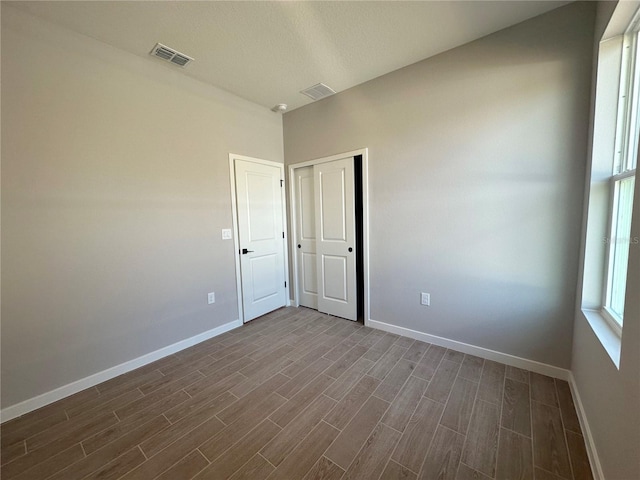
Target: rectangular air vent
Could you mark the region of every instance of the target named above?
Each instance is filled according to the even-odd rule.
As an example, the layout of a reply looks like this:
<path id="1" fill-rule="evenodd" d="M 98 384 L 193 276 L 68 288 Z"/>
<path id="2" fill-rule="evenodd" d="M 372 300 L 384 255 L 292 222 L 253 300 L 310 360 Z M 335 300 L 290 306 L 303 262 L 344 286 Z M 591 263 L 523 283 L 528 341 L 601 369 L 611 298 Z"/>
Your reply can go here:
<path id="1" fill-rule="evenodd" d="M 332 95 L 336 93 L 333 89 L 322 83 L 320 83 L 313 86 L 303 90 L 299 92 L 309 97 L 313 100 L 318 100 Z"/>
<path id="2" fill-rule="evenodd" d="M 182 67 L 186 66 L 189 63 L 194 59 L 166 46 L 159 43 L 157 43 L 154 47 L 150 53 L 152 55 Z"/>

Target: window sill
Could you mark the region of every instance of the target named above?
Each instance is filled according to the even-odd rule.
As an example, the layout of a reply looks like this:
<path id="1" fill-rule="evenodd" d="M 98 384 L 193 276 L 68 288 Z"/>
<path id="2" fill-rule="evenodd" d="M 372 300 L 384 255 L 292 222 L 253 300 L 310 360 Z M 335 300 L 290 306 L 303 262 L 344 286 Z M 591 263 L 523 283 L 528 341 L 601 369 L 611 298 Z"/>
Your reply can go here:
<path id="1" fill-rule="evenodd" d="M 582 309 L 582 312 L 597 337 L 617 369 L 619 369 L 621 345 L 621 337 L 612 327 L 604 317 L 600 311 L 596 310 Z"/>

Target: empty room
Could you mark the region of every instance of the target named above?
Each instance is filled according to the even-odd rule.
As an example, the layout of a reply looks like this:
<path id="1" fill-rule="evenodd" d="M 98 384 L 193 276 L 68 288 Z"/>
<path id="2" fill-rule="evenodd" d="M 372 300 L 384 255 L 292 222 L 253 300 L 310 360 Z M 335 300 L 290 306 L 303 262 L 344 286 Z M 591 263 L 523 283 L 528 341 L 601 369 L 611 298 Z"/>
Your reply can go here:
<path id="1" fill-rule="evenodd" d="M 640 1 L 1 1 L 1 160 L 0 477 L 4 480 L 187 480 L 191 479 L 374 480 L 640 480 L 640 194 L 635 177 L 640 139 Z"/>

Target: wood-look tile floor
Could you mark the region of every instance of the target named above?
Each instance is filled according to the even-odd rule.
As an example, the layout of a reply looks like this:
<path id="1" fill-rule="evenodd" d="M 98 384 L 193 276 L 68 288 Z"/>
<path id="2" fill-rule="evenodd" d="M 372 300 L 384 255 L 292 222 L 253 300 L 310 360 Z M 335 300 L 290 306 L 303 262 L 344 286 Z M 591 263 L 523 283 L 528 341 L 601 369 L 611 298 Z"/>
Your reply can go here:
<path id="1" fill-rule="evenodd" d="M 350 479 L 494 479 L 579 480 L 592 478 L 583 440 L 568 384 L 558 380 L 378 330 L 302 308 L 284 308 L 217 337 L 6 423 L 1 428 L 2 466 L 0 471 L 2 480 L 157 479 L 246 479 L 327 480 Z"/>

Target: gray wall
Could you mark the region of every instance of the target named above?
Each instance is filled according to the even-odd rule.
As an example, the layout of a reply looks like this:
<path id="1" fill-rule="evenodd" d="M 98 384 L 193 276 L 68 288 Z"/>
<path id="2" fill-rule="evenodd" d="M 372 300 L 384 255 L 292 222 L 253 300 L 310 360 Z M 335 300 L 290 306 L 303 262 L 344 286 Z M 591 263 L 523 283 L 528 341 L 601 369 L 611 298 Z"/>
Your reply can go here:
<path id="1" fill-rule="evenodd" d="M 371 319 L 566 368 L 570 365 L 589 115 L 594 12 L 595 4 L 578 2 L 366 83 L 329 98 L 284 114 L 285 164 L 290 164 L 368 146 L 370 162 L 370 235 Z M 423 307 L 418 303 L 420 291 L 431 292 L 431 307 Z"/>
<path id="2" fill-rule="evenodd" d="M 3 3 L 2 14 L 2 408 L 237 319 L 233 242 L 221 240 L 220 229 L 232 226 L 228 158 L 229 152 L 283 161 L 282 121 L 279 115 L 186 77 L 179 70 L 151 59 L 147 61 L 29 17 Z M 216 291 L 216 305 L 206 305 L 209 291 Z"/>
<path id="3" fill-rule="evenodd" d="M 640 385 L 640 277 L 640 245 L 631 242 L 630 249 L 623 334 L 619 370 L 613 363 L 582 312 L 580 305 L 589 301 L 579 295 L 576 310 L 573 343 L 574 347 L 571 367 L 600 461 L 605 478 L 611 480 L 622 480 L 640 478 Z M 597 46 L 615 5 L 613 2 L 599 2 L 595 33 Z M 636 181 L 631 238 L 640 238 L 640 182 Z M 578 286 L 583 285 L 583 271 L 578 278 Z M 581 260 L 584 256 L 585 227 Z M 596 217 L 588 220 L 597 222 L 597 212 L 593 212 Z M 591 175 L 587 176 L 587 184 L 591 183 Z M 598 204 L 592 201 L 591 207 Z"/>

